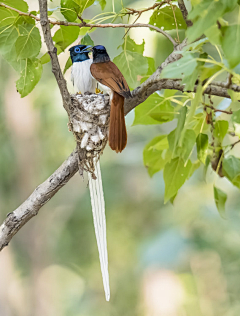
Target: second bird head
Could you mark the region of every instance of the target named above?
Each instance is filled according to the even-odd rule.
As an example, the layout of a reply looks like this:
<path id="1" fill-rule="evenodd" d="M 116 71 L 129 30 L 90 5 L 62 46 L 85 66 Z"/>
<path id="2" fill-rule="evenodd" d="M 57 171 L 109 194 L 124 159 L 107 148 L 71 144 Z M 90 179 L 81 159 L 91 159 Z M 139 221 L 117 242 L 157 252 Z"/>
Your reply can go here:
<path id="1" fill-rule="evenodd" d="M 72 60 L 72 63 L 77 62 L 81 62 L 86 60 L 90 58 L 89 57 L 88 55 L 91 50 L 90 51 L 91 46 L 89 45 L 77 45 L 75 46 L 74 46 L 69 49 L 70 53 L 70 56 Z"/>
<path id="2" fill-rule="evenodd" d="M 93 59 L 93 63 L 97 63 L 110 61 L 110 58 L 107 52 L 105 47 L 101 45 L 97 45 L 97 46 L 92 47 Z"/>

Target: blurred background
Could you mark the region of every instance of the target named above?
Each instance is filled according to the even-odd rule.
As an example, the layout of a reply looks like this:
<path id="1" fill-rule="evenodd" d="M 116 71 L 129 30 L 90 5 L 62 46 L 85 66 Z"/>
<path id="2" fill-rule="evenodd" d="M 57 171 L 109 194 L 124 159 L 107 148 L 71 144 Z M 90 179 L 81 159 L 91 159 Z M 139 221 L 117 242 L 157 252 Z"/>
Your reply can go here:
<path id="1" fill-rule="evenodd" d="M 206 181 L 202 167 L 183 187 L 173 204 L 163 204 L 164 186 L 162 173 L 158 173 L 151 179 L 143 165 L 142 156 L 143 148 L 153 137 L 171 131 L 177 122 L 153 126 L 131 126 L 134 116 L 133 111 L 126 118 L 129 139 L 127 147 L 120 155 L 106 148 L 101 160 L 101 164 L 106 206 L 111 301 L 106 303 L 102 282 L 97 246 L 94 233 L 89 193 L 86 183 L 77 174 L 41 210 L 37 216 L 27 223 L 0 254 L 0 316 L 88 316 L 93 315 L 104 316 L 127 315 L 166 316 L 240 316 L 240 220 L 239 209 L 240 197 L 239 190 L 224 179 L 218 179 L 209 171 Z M 67 116 L 63 108 L 59 92 L 49 64 L 45 65 L 42 79 L 30 95 L 22 100 L 15 88 L 16 74 L 2 58 L 0 64 L 1 77 L 0 114 L 0 220 L 20 205 L 36 187 L 55 171 L 75 147 L 74 140 L 67 127 Z M 158 66 L 171 53 L 172 47 L 164 37 L 147 29 L 130 30 L 130 35 L 139 44 L 145 39 L 145 56 L 154 57 Z M 123 29 L 99 29 L 90 35 L 96 44 L 102 44 L 106 46 L 112 59 L 119 54 L 117 48 L 122 43 Z M 213 180 L 228 193 L 226 221 L 220 217 L 214 204 L 212 184 Z M 151 1 L 125 1 L 125 6 L 139 8 L 152 5 Z M 94 5 L 85 11 L 84 18 L 89 18 L 99 13 L 99 5 Z M 120 1 L 107 1 L 107 10 L 120 10 Z M 69 56 L 67 51 L 59 56 L 62 68 Z M 37 1 L 30 1 L 30 9 L 38 10 Z M 70 69 L 66 75 L 71 92 Z M 148 21 L 148 12 L 138 22 Z M 58 6 L 56 0 L 49 5 Z M 236 145 L 235 154 L 240 153 Z M 43 46 L 42 53 L 47 51 Z"/>

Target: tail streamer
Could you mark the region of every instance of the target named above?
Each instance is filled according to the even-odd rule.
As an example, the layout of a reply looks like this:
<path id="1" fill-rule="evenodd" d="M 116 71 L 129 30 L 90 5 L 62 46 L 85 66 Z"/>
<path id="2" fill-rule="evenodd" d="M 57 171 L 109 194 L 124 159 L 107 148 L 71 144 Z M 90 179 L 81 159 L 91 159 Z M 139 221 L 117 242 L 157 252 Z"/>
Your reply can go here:
<path id="1" fill-rule="evenodd" d="M 98 249 L 102 276 L 105 293 L 106 300 L 109 301 L 110 299 L 110 289 L 109 282 L 108 263 L 107 243 L 106 234 L 106 226 L 105 209 L 105 205 L 103 191 L 102 181 L 100 168 L 100 164 L 99 159 L 95 165 L 95 171 L 97 179 L 93 179 L 91 173 L 88 173 L 89 186 L 91 201 L 95 234 L 97 242 Z"/>

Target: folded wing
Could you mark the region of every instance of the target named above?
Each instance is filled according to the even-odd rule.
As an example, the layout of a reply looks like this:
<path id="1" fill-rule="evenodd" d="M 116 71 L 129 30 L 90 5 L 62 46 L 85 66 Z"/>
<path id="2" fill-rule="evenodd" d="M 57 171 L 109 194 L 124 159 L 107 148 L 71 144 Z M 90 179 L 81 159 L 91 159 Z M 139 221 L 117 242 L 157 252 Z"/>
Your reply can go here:
<path id="1" fill-rule="evenodd" d="M 118 68 L 113 62 L 109 61 L 108 62 L 102 63 L 93 63 L 90 68 L 91 73 L 94 78 L 102 84 L 108 87 L 117 93 L 125 98 L 127 98 L 131 97 L 131 93 L 127 83 L 121 72 Z"/>

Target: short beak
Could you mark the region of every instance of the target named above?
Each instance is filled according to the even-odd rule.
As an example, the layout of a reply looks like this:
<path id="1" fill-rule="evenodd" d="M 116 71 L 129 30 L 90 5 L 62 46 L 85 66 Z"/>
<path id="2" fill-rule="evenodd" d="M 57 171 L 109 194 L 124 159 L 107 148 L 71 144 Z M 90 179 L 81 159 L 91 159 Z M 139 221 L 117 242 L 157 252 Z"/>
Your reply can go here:
<path id="1" fill-rule="evenodd" d="M 90 46 L 89 44 L 88 46 L 84 48 L 81 52 L 91 52 L 92 48 L 91 44 Z"/>

